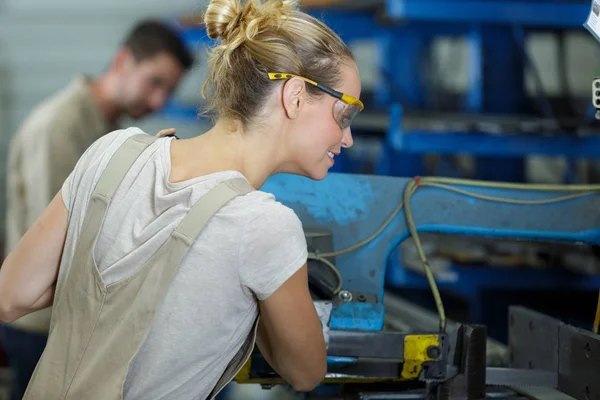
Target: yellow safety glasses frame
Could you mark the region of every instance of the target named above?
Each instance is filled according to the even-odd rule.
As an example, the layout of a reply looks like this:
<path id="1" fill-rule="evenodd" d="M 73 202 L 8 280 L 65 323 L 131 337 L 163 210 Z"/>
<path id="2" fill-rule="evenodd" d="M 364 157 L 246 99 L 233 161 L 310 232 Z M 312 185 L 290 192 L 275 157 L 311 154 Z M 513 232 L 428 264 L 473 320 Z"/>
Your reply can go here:
<path id="1" fill-rule="evenodd" d="M 316 87 L 330 95 L 338 99 L 334 106 L 333 112 L 335 120 L 342 130 L 348 129 L 358 113 L 364 109 L 363 103 L 358 99 L 343 93 L 334 90 L 322 84 L 301 76 L 292 74 L 275 72 L 269 72 L 268 76 L 270 80 L 283 80 L 296 77 Z"/>

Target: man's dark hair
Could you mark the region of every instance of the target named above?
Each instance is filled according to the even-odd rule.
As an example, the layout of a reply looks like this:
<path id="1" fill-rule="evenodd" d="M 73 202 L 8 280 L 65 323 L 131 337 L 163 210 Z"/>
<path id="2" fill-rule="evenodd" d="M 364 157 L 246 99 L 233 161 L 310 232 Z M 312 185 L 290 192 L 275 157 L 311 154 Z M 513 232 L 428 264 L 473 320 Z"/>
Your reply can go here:
<path id="1" fill-rule="evenodd" d="M 173 57 L 180 63 L 184 70 L 188 70 L 193 65 L 194 59 L 192 55 L 176 31 L 161 21 L 148 19 L 139 22 L 131 31 L 125 40 L 123 45 L 130 49 L 136 60 L 141 61 L 151 58 L 162 52 L 165 52 Z"/>

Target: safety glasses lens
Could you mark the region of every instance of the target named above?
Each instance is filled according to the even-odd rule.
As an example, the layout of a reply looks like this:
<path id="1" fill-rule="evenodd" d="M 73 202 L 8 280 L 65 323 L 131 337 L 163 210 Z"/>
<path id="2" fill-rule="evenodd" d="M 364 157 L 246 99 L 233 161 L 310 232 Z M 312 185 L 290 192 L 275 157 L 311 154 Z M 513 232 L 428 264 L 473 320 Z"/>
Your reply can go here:
<path id="1" fill-rule="evenodd" d="M 348 104 L 342 101 L 337 101 L 334 107 L 334 117 L 336 121 L 342 130 L 344 130 L 350 127 L 357 114 L 360 112 L 360 106 L 356 104 Z"/>

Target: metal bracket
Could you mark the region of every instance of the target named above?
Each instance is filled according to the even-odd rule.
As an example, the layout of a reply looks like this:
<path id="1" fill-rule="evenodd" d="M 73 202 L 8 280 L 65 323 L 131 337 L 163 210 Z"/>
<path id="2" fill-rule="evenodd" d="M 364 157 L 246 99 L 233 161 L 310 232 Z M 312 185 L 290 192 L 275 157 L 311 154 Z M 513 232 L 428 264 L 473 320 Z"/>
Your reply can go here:
<path id="1" fill-rule="evenodd" d="M 509 312 L 510 316 L 510 327 L 509 338 L 512 367 L 536 369 L 558 373 L 558 391 L 570 396 L 578 400 L 600 399 L 600 382 L 597 375 L 600 370 L 600 336 L 588 331 L 573 327 L 553 318 L 522 307 L 511 307 Z"/>
<path id="2" fill-rule="evenodd" d="M 458 373 L 457 375 L 443 383 L 430 388 L 435 394 L 430 392 L 430 396 L 435 395 L 436 399 L 447 400 L 472 400 L 485 398 L 486 345 L 487 334 L 486 327 L 481 325 L 461 325 L 454 334 L 452 342 L 456 345 L 451 350 L 450 355 L 453 359 L 448 360 L 455 365 Z"/>
<path id="3" fill-rule="evenodd" d="M 448 368 L 449 362 L 449 338 L 445 335 L 440 335 L 439 338 L 440 343 L 438 347 L 433 346 L 427 349 L 428 356 L 433 359 L 431 361 L 427 361 L 423 363 L 420 380 L 431 383 L 435 382 L 440 383 L 448 380 L 452 371 Z"/>
<path id="4" fill-rule="evenodd" d="M 546 371 L 558 371 L 559 330 L 563 323 L 551 317 L 523 307 L 510 307 L 509 312 L 509 364 L 510 368 L 535 369 Z"/>

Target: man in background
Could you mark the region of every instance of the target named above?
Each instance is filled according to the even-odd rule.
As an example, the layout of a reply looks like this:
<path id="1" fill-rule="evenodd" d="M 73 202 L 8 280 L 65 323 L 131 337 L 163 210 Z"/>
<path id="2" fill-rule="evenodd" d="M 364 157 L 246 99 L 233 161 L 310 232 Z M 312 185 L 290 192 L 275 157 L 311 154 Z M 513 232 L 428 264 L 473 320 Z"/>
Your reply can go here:
<path id="1" fill-rule="evenodd" d="M 108 68 L 96 79 L 79 75 L 65 88 L 36 107 L 24 122 L 10 144 L 8 166 L 6 246 L 7 254 L 18 242 L 55 196 L 85 150 L 100 137 L 118 128 L 119 120 L 123 117 L 138 119 L 160 109 L 193 63 L 193 57 L 177 34 L 167 26 L 158 21 L 146 20 L 135 26 L 114 56 Z M 11 390 L 13 399 L 21 399 L 46 344 L 50 321 L 51 307 L 24 317 L 10 325 L 0 325 L 0 341 L 5 350 L 14 378 Z"/>

